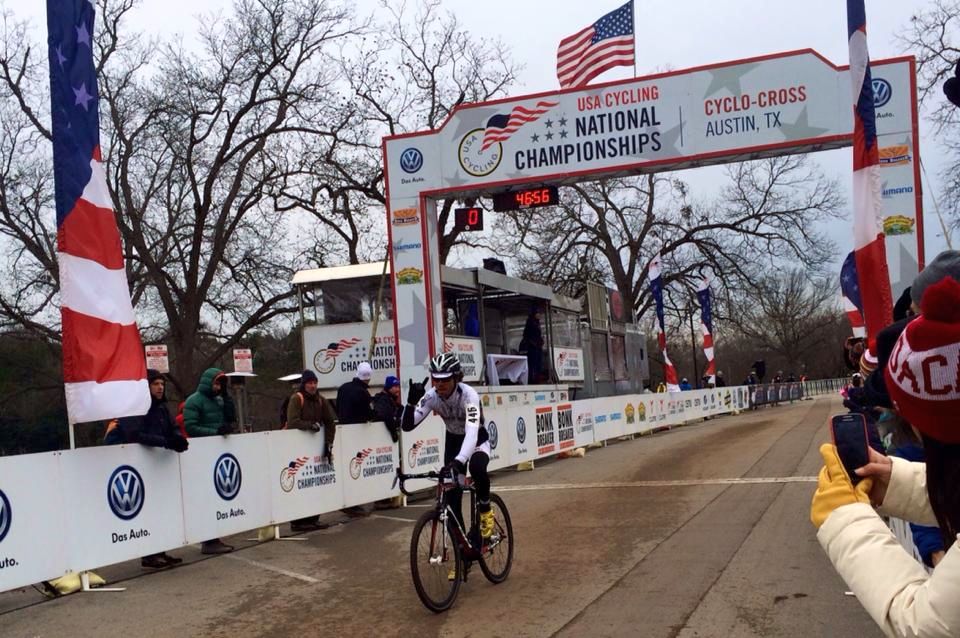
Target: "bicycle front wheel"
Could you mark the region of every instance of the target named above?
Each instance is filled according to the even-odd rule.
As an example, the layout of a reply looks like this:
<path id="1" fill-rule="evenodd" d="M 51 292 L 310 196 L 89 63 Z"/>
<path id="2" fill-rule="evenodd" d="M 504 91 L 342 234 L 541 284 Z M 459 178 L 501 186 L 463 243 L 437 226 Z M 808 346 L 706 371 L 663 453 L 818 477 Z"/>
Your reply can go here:
<path id="1" fill-rule="evenodd" d="M 424 605 L 433 612 L 438 613 L 445 611 L 453 605 L 459 590 L 464 569 L 459 546 L 450 533 L 449 529 L 441 522 L 439 514 L 435 511 L 427 511 L 416 523 L 411 541 L 410 556 L 412 577 L 417 594 Z"/>
<path id="2" fill-rule="evenodd" d="M 502 499 L 497 494 L 490 494 L 490 500 L 491 510 L 494 515 L 494 530 L 492 536 L 484 542 L 479 563 L 484 576 L 495 585 L 504 581 L 509 574 L 511 568 L 514 549 L 512 524 L 509 513 Z"/>

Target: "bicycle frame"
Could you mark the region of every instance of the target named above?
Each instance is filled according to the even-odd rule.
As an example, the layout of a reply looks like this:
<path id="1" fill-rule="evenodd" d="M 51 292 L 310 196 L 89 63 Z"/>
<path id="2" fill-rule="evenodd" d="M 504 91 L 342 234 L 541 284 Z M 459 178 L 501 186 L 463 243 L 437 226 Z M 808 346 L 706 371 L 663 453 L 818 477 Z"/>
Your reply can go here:
<path id="1" fill-rule="evenodd" d="M 398 467 L 394 482 L 395 487 L 399 479 L 401 492 L 408 496 L 412 495 L 405 489 L 403 484 L 405 480 L 426 478 L 438 480 L 435 509 L 438 513 L 440 522 L 446 527 L 451 518 L 455 524 L 449 527 L 451 534 L 456 536 L 456 540 L 464 552 L 468 553 L 471 558 L 480 554 L 481 548 L 475 546 L 470 540 L 469 535 L 446 499 L 447 492 L 457 489 L 470 493 L 470 513 L 474 528 L 477 524 L 477 503 L 475 489 L 469 479 L 462 484 L 451 485 L 443 482 L 445 478 L 435 471 L 412 475 L 402 474 Z M 446 551 L 446 535 L 442 535 L 441 549 Z M 430 546 L 434 545 L 433 538 Z"/>

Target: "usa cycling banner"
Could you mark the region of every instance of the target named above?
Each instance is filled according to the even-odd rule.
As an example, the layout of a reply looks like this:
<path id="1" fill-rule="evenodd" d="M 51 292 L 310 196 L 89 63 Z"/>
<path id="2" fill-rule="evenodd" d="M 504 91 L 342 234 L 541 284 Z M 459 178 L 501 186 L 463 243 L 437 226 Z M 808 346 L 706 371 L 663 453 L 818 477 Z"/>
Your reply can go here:
<path id="1" fill-rule="evenodd" d="M 399 461 L 399 444 L 393 442 L 384 424 L 376 423 L 339 425 L 335 444 L 339 461 L 338 466 L 343 469 L 341 473 L 344 499 L 344 506 L 354 506 L 398 495 L 400 489 L 392 487 Z"/>
<path id="2" fill-rule="evenodd" d="M 383 144 L 387 189 L 387 212 L 397 309 L 396 324 L 402 374 L 409 377 L 443 346 L 436 199 L 458 194 L 482 196 L 510 189 L 636 173 L 675 170 L 708 163 L 737 162 L 760 156 L 784 155 L 851 146 L 853 127 L 848 70 L 807 49 L 566 90 L 459 106 L 439 129 L 387 137 Z M 913 57 L 872 62 L 874 95 L 884 188 L 884 223 L 894 295 L 916 274 L 923 257 L 915 73 Z"/>
<path id="3" fill-rule="evenodd" d="M 325 440 L 323 431 L 314 433 L 297 430 L 270 432 L 268 470 L 273 522 L 282 522 L 340 509 L 344 506 L 342 459 L 335 456 L 333 464 L 328 464 L 324 456 Z"/>
<path id="4" fill-rule="evenodd" d="M 70 570 L 78 572 L 175 548 L 185 544 L 179 470 L 179 455 L 166 449 L 133 444 L 93 448 L 76 449 L 61 455 L 60 466 L 62 501 L 69 509 L 69 532 L 66 536 L 67 564 Z"/>
<path id="5" fill-rule="evenodd" d="M 276 478 L 270 470 L 269 458 L 262 451 L 269 448 L 269 433 L 262 432 L 241 436 L 192 438 L 188 453 L 180 456 L 180 472 L 185 515 L 184 522 L 187 543 L 196 543 L 268 525 L 271 521 L 271 481 Z"/>

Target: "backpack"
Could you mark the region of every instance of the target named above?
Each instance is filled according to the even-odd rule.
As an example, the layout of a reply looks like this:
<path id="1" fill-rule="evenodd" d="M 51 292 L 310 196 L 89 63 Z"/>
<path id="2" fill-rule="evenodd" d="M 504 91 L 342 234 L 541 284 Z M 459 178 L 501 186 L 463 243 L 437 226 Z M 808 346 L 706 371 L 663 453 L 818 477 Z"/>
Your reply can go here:
<path id="1" fill-rule="evenodd" d="M 287 411 L 289 404 L 290 400 L 293 396 L 288 396 L 284 401 L 281 408 L 281 422 L 280 430 L 287 430 Z M 294 394 L 300 398 L 300 405 L 302 409 L 305 400 L 302 393 L 299 391 Z"/>
<path id="2" fill-rule="evenodd" d="M 181 435 L 185 438 L 189 438 L 185 428 L 184 413 L 185 401 L 181 401 L 179 405 L 177 414 L 174 420 L 179 430 Z"/>

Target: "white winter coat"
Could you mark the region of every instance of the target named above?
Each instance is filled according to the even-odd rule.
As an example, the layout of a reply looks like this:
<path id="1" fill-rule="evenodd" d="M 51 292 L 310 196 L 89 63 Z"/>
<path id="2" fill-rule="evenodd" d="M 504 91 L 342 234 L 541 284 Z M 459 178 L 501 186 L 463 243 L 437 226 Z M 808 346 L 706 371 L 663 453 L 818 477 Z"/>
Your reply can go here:
<path id="1" fill-rule="evenodd" d="M 889 637 L 960 637 L 960 545 L 954 542 L 932 575 L 903 548 L 877 512 L 867 504 L 857 503 L 843 506 L 833 511 L 818 532 L 818 539 L 836 569 L 867 611 Z M 898 458 L 894 458 L 891 479 L 880 514 L 926 525 L 937 525 L 926 491 L 926 469 L 924 463 L 914 463 Z"/>

